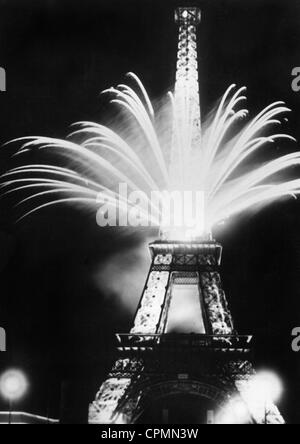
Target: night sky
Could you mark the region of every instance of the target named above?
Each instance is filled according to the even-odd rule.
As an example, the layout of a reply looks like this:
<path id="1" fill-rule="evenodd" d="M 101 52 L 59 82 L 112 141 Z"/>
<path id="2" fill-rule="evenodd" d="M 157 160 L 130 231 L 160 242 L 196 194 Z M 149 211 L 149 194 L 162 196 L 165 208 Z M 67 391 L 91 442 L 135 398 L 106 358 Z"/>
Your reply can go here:
<path id="1" fill-rule="evenodd" d="M 293 111 L 282 129 L 300 140 L 300 94 L 291 89 L 291 70 L 300 64 L 300 3 L 293 0 L 210 0 L 193 2 L 162 0 L 75 0 L 68 2 L 64 0 L 0 0 L 0 63 L 7 71 L 7 93 L 0 93 L 0 143 L 19 137 L 30 135 L 66 137 L 71 123 L 84 120 L 103 121 L 107 113 L 107 100 L 99 96 L 101 90 L 121 82 L 129 70 L 139 75 L 152 98 L 159 98 L 171 88 L 174 82 L 177 42 L 177 30 L 173 18 L 175 6 L 190 4 L 202 7 L 203 14 L 198 36 L 202 114 L 208 113 L 231 83 L 248 86 L 248 107 L 253 115 L 274 100 L 284 100 Z M 15 225 L 20 210 L 14 208 L 17 199 L 0 199 L 0 326 L 5 327 L 8 335 L 8 352 L 0 355 L 0 365 L 23 368 L 30 380 L 30 392 L 16 409 L 56 417 L 62 415 L 68 421 L 78 422 L 86 419 L 88 405 L 110 366 L 114 332 L 128 332 L 150 262 L 146 243 L 154 233 L 110 230 L 100 230 L 95 223 L 95 215 L 64 206 L 45 210 Z M 300 356 L 291 351 L 291 332 L 300 322 L 300 203 L 292 198 L 271 206 L 261 212 L 234 219 L 214 233 L 224 247 L 222 270 L 223 283 L 239 333 L 255 335 L 255 366 L 276 371 L 284 381 L 285 391 L 280 408 L 288 422 L 300 424 Z M 0 173 L 18 164 L 12 157 L 16 146 L 5 146 L 0 149 Z M 281 154 L 297 149 L 296 143 L 270 147 Z M 32 154 L 31 161 L 38 162 L 38 154 Z"/>

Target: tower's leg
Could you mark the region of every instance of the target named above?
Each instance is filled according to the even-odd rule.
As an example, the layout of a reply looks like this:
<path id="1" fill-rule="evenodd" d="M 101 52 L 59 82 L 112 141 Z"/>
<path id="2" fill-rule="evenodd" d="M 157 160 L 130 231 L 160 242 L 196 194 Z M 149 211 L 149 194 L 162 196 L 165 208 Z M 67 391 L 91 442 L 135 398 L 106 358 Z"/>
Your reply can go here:
<path id="1" fill-rule="evenodd" d="M 276 425 L 281 425 L 286 424 L 284 420 L 278 409 L 273 402 L 263 399 L 263 395 L 261 398 L 258 393 L 253 393 L 253 389 L 251 386 L 251 376 L 246 377 L 236 380 L 235 384 L 241 396 L 248 408 L 253 420 L 257 424 Z"/>
<path id="2" fill-rule="evenodd" d="M 259 392 L 253 383 L 253 378 L 255 380 L 256 372 L 250 361 L 231 361 L 226 367 L 226 373 L 232 375 L 232 379 L 237 390 L 245 404 L 250 414 L 253 423 L 258 424 L 278 424 L 283 425 L 285 422 L 277 407 L 275 406 L 273 402 L 269 401 L 265 398 L 265 394 Z"/>
<path id="3" fill-rule="evenodd" d="M 133 421 L 128 408 L 126 412 L 120 412 L 120 406 L 127 393 L 138 378 L 143 369 L 143 364 L 141 360 L 135 359 L 119 359 L 116 362 L 106 381 L 101 386 L 97 394 L 94 402 L 89 406 L 89 418 L 88 420 L 90 424 L 129 424 Z M 131 406 L 133 411 L 135 406 Z M 138 398 L 135 402 L 138 403 Z"/>

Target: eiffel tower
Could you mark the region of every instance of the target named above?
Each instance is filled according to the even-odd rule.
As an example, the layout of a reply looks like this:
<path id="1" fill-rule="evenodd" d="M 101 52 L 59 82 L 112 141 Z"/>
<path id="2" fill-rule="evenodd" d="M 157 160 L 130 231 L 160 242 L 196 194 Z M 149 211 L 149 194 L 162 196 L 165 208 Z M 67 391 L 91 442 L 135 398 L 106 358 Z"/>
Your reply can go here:
<path id="1" fill-rule="evenodd" d="M 106 380 L 101 386 L 89 410 L 89 424 L 133 424 L 141 421 L 145 412 L 153 405 L 163 404 L 164 399 L 180 396 L 197 398 L 200 403 L 210 402 L 214 410 L 208 410 L 207 423 L 221 422 L 259 424 L 285 424 L 277 408 L 271 401 L 253 399 L 250 388 L 255 372 L 251 362 L 251 336 L 240 336 L 236 331 L 221 282 L 220 273 L 222 246 L 209 236 L 186 242 L 161 239 L 149 245 L 152 262 L 130 334 L 117 334 L 116 360 Z M 179 41 L 175 96 L 176 101 L 188 100 L 190 113 L 193 117 L 191 150 L 201 145 L 201 125 L 197 54 L 196 30 L 201 20 L 201 11 L 197 8 L 177 8 L 176 21 L 179 26 Z M 168 411 L 163 409 L 161 423 L 168 423 Z"/>

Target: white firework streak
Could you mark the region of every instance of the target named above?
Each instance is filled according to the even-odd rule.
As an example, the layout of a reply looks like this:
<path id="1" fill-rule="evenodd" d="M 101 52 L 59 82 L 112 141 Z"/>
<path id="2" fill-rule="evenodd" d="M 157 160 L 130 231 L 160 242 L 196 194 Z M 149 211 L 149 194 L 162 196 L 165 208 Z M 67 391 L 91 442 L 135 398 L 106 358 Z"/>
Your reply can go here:
<path id="1" fill-rule="evenodd" d="M 144 207 L 140 209 L 140 215 L 153 224 L 159 226 L 162 208 L 153 206 L 150 195 L 151 191 L 182 190 L 203 191 L 205 195 L 205 219 L 207 232 L 223 220 L 247 211 L 261 207 L 285 196 L 297 196 L 300 192 L 300 179 L 284 180 L 282 173 L 300 164 L 300 153 L 296 152 L 275 158 L 258 167 L 253 162 L 257 153 L 279 140 L 286 139 L 296 141 L 292 136 L 279 133 L 268 135 L 271 127 L 281 123 L 278 117 L 290 111 L 283 102 L 274 102 L 236 132 L 236 128 L 250 113 L 239 105 L 246 100 L 245 88 L 237 89 L 236 85 L 231 85 L 224 95 L 211 121 L 204 126 L 201 146 L 196 151 L 185 145 L 191 142 L 190 137 L 193 115 L 188 123 L 182 117 L 183 113 L 170 92 L 171 100 L 166 121 L 161 120 L 159 130 L 153 106 L 142 83 L 134 73 L 127 74 L 136 84 L 135 89 L 123 84 L 103 92 L 112 95 L 111 103 L 117 104 L 130 118 L 129 138 L 107 126 L 89 122 L 79 122 L 75 131 L 65 140 L 46 137 L 30 137 L 13 140 L 23 144 L 15 155 L 24 154 L 33 149 L 51 150 L 55 152 L 57 165 L 45 163 L 24 165 L 12 169 L 3 175 L 1 185 L 4 195 L 24 191 L 30 194 L 17 204 L 26 206 L 21 219 L 47 207 L 63 203 L 80 203 L 96 209 L 103 201 L 126 211 L 134 206 L 131 201 L 118 194 L 117 185 L 125 182 L 131 191 L 142 190 L 149 195 L 148 205 L 151 211 L 146 213 Z M 169 140 L 161 140 L 160 135 L 164 130 L 169 127 Z M 29 203 L 33 204 L 32 208 L 27 207 Z"/>

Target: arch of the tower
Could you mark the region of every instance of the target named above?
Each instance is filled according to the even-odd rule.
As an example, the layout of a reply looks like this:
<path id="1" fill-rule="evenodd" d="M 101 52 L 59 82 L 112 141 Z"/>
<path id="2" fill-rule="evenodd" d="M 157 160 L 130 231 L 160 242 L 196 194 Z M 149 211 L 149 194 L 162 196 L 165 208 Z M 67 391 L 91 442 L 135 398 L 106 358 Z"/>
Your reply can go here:
<path id="1" fill-rule="evenodd" d="M 207 423 L 213 423 L 222 417 L 224 418 L 231 406 L 232 400 L 239 397 L 238 393 L 230 393 L 216 384 L 194 380 L 166 380 L 150 384 L 146 381 L 137 385 L 121 409 L 123 414 L 123 421 L 131 424 L 138 423 L 148 423 L 147 418 L 148 411 L 155 423 L 176 423 L 173 417 L 169 417 L 169 410 L 171 405 L 176 411 L 178 423 L 184 424 L 182 417 L 178 416 L 178 406 L 181 404 L 182 411 L 188 420 L 186 423 L 202 423 L 203 419 Z M 252 423 L 250 412 L 248 418 L 244 418 L 244 422 Z M 238 402 L 242 403 L 241 398 Z"/>

